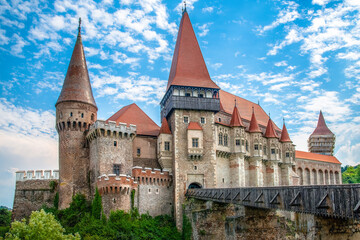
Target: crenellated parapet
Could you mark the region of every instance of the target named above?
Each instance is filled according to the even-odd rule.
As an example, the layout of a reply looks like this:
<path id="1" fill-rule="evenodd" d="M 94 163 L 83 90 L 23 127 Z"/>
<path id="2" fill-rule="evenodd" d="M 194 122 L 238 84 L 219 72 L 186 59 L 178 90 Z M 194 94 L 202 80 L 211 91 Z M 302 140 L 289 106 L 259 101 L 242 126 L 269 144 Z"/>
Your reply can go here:
<path id="1" fill-rule="evenodd" d="M 51 171 L 51 170 L 30 170 L 26 171 L 17 171 L 16 174 L 16 181 L 38 180 L 40 180 L 45 179 L 43 180 L 53 179 L 58 180 L 59 178 L 59 170 L 55 170 Z"/>
<path id="2" fill-rule="evenodd" d="M 128 195 L 133 189 L 137 189 L 138 183 L 131 177 L 126 175 L 120 174 L 121 175 L 112 174 L 104 175 L 106 174 L 103 175 L 98 177 L 97 183 L 97 187 L 101 195 L 110 194 L 119 194 Z"/>
<path id="3" fill-rule="evenodd" d="M 91 125 L 88 133 L 86 137 L 89 142 L 90 142 L 94 139 L 100 136 L 106 137 L 125 138 L 129 138 L 133 139 L 136 135 L 136 125 L 130 124 L 129 126 L 125 123 L 120 123 L 118 124 L 114 121 L 110 121 L 98 120 L 93 124 Z"/>
<path id="4" fill-rule="evenodd" d="M 167 186 L 171 186 L 172 184 L 172 174 L 168 173 L 170 172 L 166 170 L 161 171 L 160 169 L 143 168 L 141 167 L 136 166 L 132 168 L 132 173 L 133 179 L 137 181 L 139 185 L 152 185 Z"/>

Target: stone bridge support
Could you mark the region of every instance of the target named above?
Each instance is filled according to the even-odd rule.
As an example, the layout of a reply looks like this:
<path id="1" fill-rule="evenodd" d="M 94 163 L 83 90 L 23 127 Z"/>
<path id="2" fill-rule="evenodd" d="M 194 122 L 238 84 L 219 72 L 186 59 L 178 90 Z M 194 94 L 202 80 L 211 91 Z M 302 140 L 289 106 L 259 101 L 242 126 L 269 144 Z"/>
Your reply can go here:
<path id="1" fill-rule="evenodd" d="M 331 239 L 360 239 L 360 221 L 329 218 L 321 217 L 308 214 L 284 211 L 247 207 L 239 205 L 222 203 L 192 199 L 188 199 L 185 205 L 185 212 L 192 224 L 193 239 L 235 240 L 236 239 Z"/>

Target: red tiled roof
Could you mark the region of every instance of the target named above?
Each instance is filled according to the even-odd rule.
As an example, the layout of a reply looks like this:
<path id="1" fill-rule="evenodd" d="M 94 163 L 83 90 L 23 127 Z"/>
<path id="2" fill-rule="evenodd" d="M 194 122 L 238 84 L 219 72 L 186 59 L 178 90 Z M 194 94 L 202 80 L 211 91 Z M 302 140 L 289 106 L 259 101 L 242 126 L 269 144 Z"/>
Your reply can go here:
<path id="1" fill-rule="evenodd" d="M 244 127 L 244 124 L 242 122 L 241 117 L 236 105 L 235 104 L 234 109 L 232 115 L 231 121 L 230 122 L 230 126 L 233 127 L 237 127 L 241 126 Z"/>
<path id="2" fill-rule="evenodd" d="M 120 122 L 129 124 L 133 124 L 137 126 L 137 134 L 141 135 L 158 136 L 159 131 L 160 129 L 158 125 L 144 112 L 134 103 L 133 103 L 122 108 L 108 119 L 106 120 L 109 121 L 114 121 L 118 123 Z"/>
<path id="3" fill-rule="evenodd" d="M 292 142 L 289 136 L 287 129 L 285 125 L 285 122 L 283 125 L 283 129 L 282 129 L 280 141 L 283 142 Z"/>
<path id="4" fill-rule="evenodd" d="M 327 126 L 321 110 L 320 109 L 319 117 L 316 129 L 314 131 L 311 135 L 334 135 Z"/>
<path id="5" fill-rule="evenodd" d="M 254 111 L 253 111 L 249 127 L 249 131 L 250 133 L 261 132 L 261 131 L 258 124 Z"/>
<path id="6" fill-rule="evenodd" d="M 164 117 L 162 121 L 162 123 L 159 134 L 172 134 L 167 121 L 165 117 Z"/>
<path id="7" fill-rule="evenodd" d="M 315 153 L 300 151 L 295 151 L 295 158 L 311 160 L 325 162 L 333 163 L 337 164 L 341 164 L 341 163 L 336 157 L 332 156 L 319 154 Z"/>
<path id="8" fill-rule="evenodd" d="M 68 68 L 62 89 L 59 97 L 57 101 L 55 106 L 61 102 L 74 101 L 86 103 L 92 105 L 97 108 L 93 95 L 89 78 L 89 76 L 81 37 L 80 27 L 77 38 L 77 39 Z"/>
<path id="9" fill-rule="evenodd" d="M 265 134 L 265 137 L 270 138 L 276 138 L 277 136 L 277 135 L 274 129 L 274 124 L 272 120 L 270 119 L 272 118 L 269 118 Z"/>
<path id="10" fill-rule="evenodd" d="M 190 122 L 187 129 L 190 130 L 203 130 L 199 123 L 197 122 Z"/>
<path id="11" fill-rule="evenodd" d="M 191 23 L 187 12 L 184 12 L 181 20 L 179 29 L 175 48 L 170 72 L 168 81 L 167 90 L 171 85 L 186 86 L 202 87 L 209 88 L 213 88 L 220 89 L 211 79 L 209 74 L 204 60 Z"/>
<path id="12" fill-rule="evenodd" d="M 234 99 L 236 99 L 238 109 L 241 114 L 241 118 L 244 120 L 251 121 L 252 113 L 252 108 L 254 107 L 256 118 L 259 124 L 265 127 L 267 124 L 269 117 L 261 107 L 261 106 L 257 104 L 240 97 L 234 95 L 230 93 L 223 90 L 220 90 L 220 103 L 225 112 L 232 115 L 234 103 Z M 280 127 L 279 129 L 274 123 L 274 127 L 276 131 L 281 131 Z"/>

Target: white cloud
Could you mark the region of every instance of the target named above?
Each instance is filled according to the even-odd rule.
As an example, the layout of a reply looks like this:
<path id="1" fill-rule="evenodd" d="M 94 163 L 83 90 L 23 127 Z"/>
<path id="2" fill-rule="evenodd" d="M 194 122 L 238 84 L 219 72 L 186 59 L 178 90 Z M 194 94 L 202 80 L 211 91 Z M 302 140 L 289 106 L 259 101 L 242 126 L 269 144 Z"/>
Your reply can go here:
<path id="1" fill-rule="evenodd" d="M 312 0 L 312 4 L 325 5 L 332 0 Z"/>
<path id="2" fill-rule="evenodd" d="M 10 38 L 9 38 L 5 35 L 6 33 L 6 31 L 2 29 L 0 29 L 0 45 L 6 45 L 10 42 Z"/>
<path id="3" fill-rule="evenodd" d="M 202 12 L 205 13 L 212 13 L 214 9 L 214 7 L 210 6 L 208 7 L 206 7 L 202 9 Z"/>
<path id="4" fill-rule="evenodd" d="M 297 10 L 298 6 L 299 5 L 294 2 L 289 1 L 283 3 L 287 4 L 287 8 L 283 10 L 280 11 L 278 15 L 276 20 L 269 25 L 263 27 L 258 29 L 259 33 L 262 34 L 265 32 L 275 28 L 280 25 L 283 24 L 290 22 L 292 22 L 295 20 L 300 17 L 300 15 Z"/>
<path id="5" fill-rule="evenodd" d="M 213 24 L 211 23 L 205 23 L 205 24 L 198 26 L 198 29 L 201 31 L 197 34 L 201 37 L 206 36 L 208 34 L 209 30 L 209 27 Z"/>
<path id="6" fill-rule="evenodd" d="M 287 66 L 288 65 L 286 61 L 279 61 L 281 62 L 276 62 L 274 65 L 278 67 L 285 66 Z"/>
<path id="7" fill-rule="evenodd" d="M 213 63 L 215 64 L 211 64 L 211 67 L 215 69 L 216 70 L 217 70 L 221 67 L 222 67 L 223 64 L 221 63 Z"/>
<path id="8" fill-rule="evenodd" d="M 20 57 L 24 57 L 24 55 L 22 54 L 24 46 L 28 45 L 29 43 L 26 41 L 20 36 L 16 34 L 14 34 L 11 40 L 15 42 L 15 44 L 11 46 L 11 51 L 10 53 L 15 56 Z"/>

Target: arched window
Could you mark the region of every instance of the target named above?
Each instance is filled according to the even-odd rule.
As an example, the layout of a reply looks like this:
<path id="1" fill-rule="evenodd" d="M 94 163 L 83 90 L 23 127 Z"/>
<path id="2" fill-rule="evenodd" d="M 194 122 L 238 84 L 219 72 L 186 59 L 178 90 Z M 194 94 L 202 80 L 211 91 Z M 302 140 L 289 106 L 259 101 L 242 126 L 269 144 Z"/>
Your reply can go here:
<path id="1" fill-rule="evenodd" d="M 311 184 L 310 177 L 310 170 L 307 168 L 305 168 L 305 176 L 304 181 L 305 179 L 304 184 L 305 185 L 310 185 Z"/>
<path id="2" fill-rule="evenodd" d="M 223 145 L 223 134 L 221 133 L 219 133 L 219 145 Z"/>
<path id="3" fill-rule="evenodd" d="M 248 151 L 249 145 L 247 139 L 246 142 L 246 151 Z"/>
<path id="4" fill-rule="evenodd" d="M 297 171 L 297 173 L 299 177 L 299 185 L 304 185 L 303 180 L 303 173 L 302 168 L 299 167 Z"/>
<path id="5" fill-rule="evenodd" d="M 228 146 L 228 136 L 226 133 L 224 136 L 224 146 Z"/>
<path id="6" fill-rule="evenodd" d="M 311 176 L 312 180 L 311 184 L 316 185 L 318 184 L 317 179 L 317 172 L 314 168 L 312 171 L 312 178 Z"/>
<path id="7" fill-rule="evenodd" d="M 92 114 L 91 117 L 91 121 L 94 121 L 94 114 Z"/>

